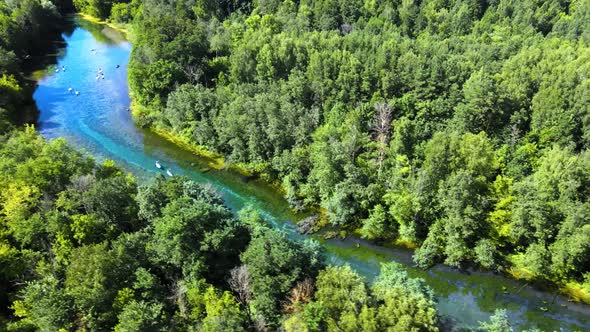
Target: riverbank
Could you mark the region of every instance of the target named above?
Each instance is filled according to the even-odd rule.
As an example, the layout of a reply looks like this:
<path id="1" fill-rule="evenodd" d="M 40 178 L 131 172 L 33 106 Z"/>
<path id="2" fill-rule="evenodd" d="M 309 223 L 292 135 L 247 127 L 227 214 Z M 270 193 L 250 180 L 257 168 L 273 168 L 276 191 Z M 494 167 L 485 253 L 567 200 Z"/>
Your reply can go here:
<path id="1" fill-rule="evenodd" d="M 275 181 L 271 181 L 271 176 L 261 171 L 256 171 L 257 168 L 247 164 L 240 164 L 228 163 L 223 155 L 209 150 L 205 147 L 191 142 L 184 138 L 176 135 L 171 131 L 149 125 L 148 129 L 162 138 L 187 151 L 191 152 L 195 155 L 206 160 L 210 168 L 220 171 L 229 171 L 237 173 L 247 178 L 258 178 L 266 182 L 264 183 L 271 187 L 281 194 L 285 194 L 281 185 Z M 136 121 L 141 115 L 144 111 L 144 107 L 137 105 L 133 98 L 133 93 L 131 90 L 130 94 L 132 102 L 130 107 L 132 116 Z"/>
<path id="2" fill-rule="evenodd" d="M 579 282 L 571 281 L 564 283 L 548 280 L 538 279 L 532 272 L 521 267 L 509 256 L 506 262 L 511 264 L 501 272 L 496 272 L 497 274 L 533 287 L 552 293 L 556 291 L 560 294 L 568 297 L 569 301 L 590 304 L 590 295 Z M 340 229 L 330 225 L 326 210 L 321 208 L 311 209 L 308 214 L 317 214 L 318 218 L 313 233 L 326 240 L 337 238 L 341 240 L 347 239 L 353 242 L 368 242 L 377 247 L 406 252 L 408 257 L 412 257 L 419 244 L 402 239 L 398 239 L 378 244 L 376 242 L 362 239 L 360 229 L 348 230 Z M 228 163 L 223 155 L 209 151 L 204 147 L 190 142 L 184 138 L 175 135 L 170 131 L 152 127 L 148 129 L 160 137 L 182 149 L 191 153 L 198 157 L 207 161 L 210 168 L 220 171 L 231 172 L 247 177 L 256 177 L 264 181 L 264 177 L 254 173 L 245 166 Z M 284 190 L 278 182 L 265 181 L 264 184 L 276 191 L 279 196 L 284 197 Z M 486 270 L 473 265 L 469 270 L 478 271 L 486 273 Z M 455 268 L 444 266 L 450 269 Z"/>
<path id="3" fill-rule="evenodd" d="M 525 268 L 523 263 L 521 263 L 522 259 L 521 255 L 514 254 L 507 257 L 506 261 L 511 265 L 505 270 L 505 275 L 514 279 L 524 282 L 532 282 L 532 283 L 548 289 L 557 288 L 560 294 L 567 296 L 572 301 L 590 304 L 590 292 L 586 289 L 582 283 L 575 281 L 569 281 L 561 282 L 554 280 L 539 280 L 533 272 Z"/>
<path id="4" fill-rule="evenodd" d="M 205 147 L 196 144 L 189 139 L 180 135 L 176 134 L 169 130 L 152 126 L 148 126 L 151 131 L 170 142 L 185 150 L 192 152 L 197 156 L 208 160 L 208 167 L 219 170 L 235 172 L 247 178 L 259 178 L 265 181 L 268 185 L 276 190 L 278 194 L 284 194 L 284 189 L 281 182 L 274 179 L 268 174 L 264 172 L 265 164 L 235 164 L 227 161 L 223 155 L 209 150 Z M 590 296 L 584 289 L 582 284 L 578 282 L 568 281 L 563 283 L 552 281 L 540 280 L 529 273 L 523 273 L 519 266 L 508 260 L 506 260 L 508 266 L 504 271 L 505 275 L 518 280 L 543 285 L 543 288 L 554 289 L 559 289 L 564 295 L 568 296 L 577 301 L 590 303 Z M 415 250 L 420 245 L 401 239 L 396 239 L 388 242 L 385 246 L 390 247 L 404 248 L 410 250 Z M 138 105 L 132 103 L 132 113 L 135 119 L 140 119 L 142 114 L 151 114 L 150 110 Z M 336 230 L 330 229 L 328 234 L 336 236 L 342 234 L 349 236 L 360 237 L 358 230 L 346 229 L 348 230 Z M 326 215 L 322 214 L 320 219 L 326 224 Z M 130 92 L 133 100 L 133 91 Z M 323 229 L 332 228 L 324 226 Z M 143 124 L 149 124 L 149 121 Z"/>
<path id="5" fill-rule="evenodd" d="M 234 213 L 246 208 L 266 219 L 271 226 L 284 232 L 289 238 L 299 241 L 316 240 L 325 252 L 326 263 L 338 266 L 346 264 L 371 281 L 379 274 L 380 264 L 393 261 L 400 262 L 412 276 L 422 278 L 434 289 L 437 297 L 437 307 L 441 315 L 459 329 L 476 329 L 480 321 L 487 321 L 496 308 L 506 308 L 510 319 L 518 329 L 530 329 L 576 331 L 590 330 L 590 307 L 581 304 L 569 303 L 565 297 L 558 295 L 554 302 L 555 292 L 539 290 L 501 275 L 478 271 L 460 271 L 440 264 L 424 271 L 413 266 L 411 251 L 386 248 L 352 236 L 341 239 L 339 235 L 329 240 L 322 239 L 322 233 L 308 236 L 297 233 L 294 222 L 304 219 L 306 215 L 293 213 L 283 195 L 263 183 L 262 179 L 245 177 L 236 172 L 209 168 L 202 158 L 153 132 L 136 125 L 129 112 L 130 98 L 128 91 L 127 70 L 132 47 L 131 43 L 110 40 L 112 29 L 80 19 L 73 21 L 76 25 L 72 32 L 63 34 L 66 48 L 57 60 L 69 69 L 63 73 L 49 72 L 39 83 L 34 96 L 40 110 L 39 131 L 49 140 L 64 136 L 75 148 L 85 150 L 97 160 L 113 160 L 146 183 L 156 174 L 166 174 L 154 166 L 154 161 L 158 160 L 176 175 L 185 176 L 216 191 Z M 121 69 L 112 73 L 107 79 L 98 83 L 90 75 L 77 75 L 77 73 L 93 73 L 99 66 L 110 68 L 121 63 Z M 82 98 L 70 97 L 63 93 L 69 84 L 78 87 L 84 92 Z M 85 56 L 92 47 L 102 50 L 93 57 Z M 545 306 L 549 311 L 541 310 Z"/>
<path id="6" fill-rule="evenodd" d="M 98 24 L 105 25 L 116 31 L 120 32 L 124 35 L 127 40 L 132 40 L 132 35 L 129 28 L 131 26 L 128 24 L 118 24 L 102 20 L 99 18 L 83 13 L 79 13 L 75 15 L 77 15 L 86 20 L 93 23 Z"/>
<path id="7" fill-rule="evenodd" d="M 192 152 L 197 156 L 209 160 L 210 167 L 221 171 L 235 172 L 243 176 L 249 177 L 256 176 L 263 180 L 267 180 L 266 184 L 276 190 L 278 194 L 284 194 L 284 190 L 277 181 L 273 182 L 268 181 L 269 176 L 262 173 L 254 173 L 248 167 L 248 165 L 237 165 L 228 163 L 222 155 L 212 152 L 201 146 L 190 142 L 184 138 L 176 136 L 172 132 L 152 127 L 150 130 L 161 137 L 183 149 Z M 550 280 L 540 280 L 531 272 L 522 267 L 509 257 L 506 261 L 509 265 L 501 274 L 505 276 L 524 283 L 530 283 L 543 289 L 554 290 L 558 290 L 560 294 L 566 296 L 572 301 L 590 304 L 590 293 L 585 289 L 582 283 L 574 281 L 558 282 Z M 358 229 L 350 231 L 342 230 L 326 230 L 331 227 L 328 222 L 326 211 L 322 209 L 314 209 L 314 212 L 319 213 L 320 229 L 326 231 L 327 238 L 338 237 L 349 237 L 358 239 L 362 238 Z M 396 239 L 381 245 L 385 248 L 391 248 L 411 251 L 412 252 L 418 248 L 418 244 L 400 239 Z"/>

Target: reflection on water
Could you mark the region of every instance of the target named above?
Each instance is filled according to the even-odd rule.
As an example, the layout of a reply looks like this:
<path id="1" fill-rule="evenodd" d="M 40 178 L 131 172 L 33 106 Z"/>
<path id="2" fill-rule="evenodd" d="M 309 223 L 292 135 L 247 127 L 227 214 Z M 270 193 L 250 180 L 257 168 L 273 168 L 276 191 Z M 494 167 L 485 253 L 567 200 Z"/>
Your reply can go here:
<path id="1" fill-rule="evenodd" d="M 34 97 L 40 110 L 39 131 L 48 138 L 65 137 L 76 147 L 86 150 L 98 160 L 112 159 L 143 180 L 160 171 L 153 165 L 157 159 L 175 174 L 188 176 L 198 182 L 211 184 L 223 197 L 227 205 L 235 212 L 248 204 L 253 206 L 276 227 L 282 229 L 292 238 L 301 239 L 305 237 L 294 232 L 293 222 L 302 217 L 292 213 L 280 195 L 256 181 L 246 181 L 241 175 L 207 169 L 207 162 L 134 125 L 128 110 L 130 102 L 126 78 L 131 46 L 119 33 L 106 27 L 76 18 L 73 22 L 74 27 L 63 34 L 67 47 L 57 58 L 57 64 L 40 79 Z M 537 291 L 521 283 L 488 273 L 474 272 L 467 274 L 440 265 L 426 272 L 412 267 L 411 254 L 404 250 L 383 248 L 358 239 L 334 240 L 319 240 L 327 250 L 329 264 L 349 264 L 363 275 L 371 279 L 378 275 L 379 263 L 394 260 L 406 264 L 410 275 L 424 278 L 438 294 L 440 313 L 457 326 L 476 327 L 479 321 L 487 320 L 496 308 L 506 308 L 513 323 L 526 328 L 536 326 L 545 330 L 590 330 L 590 310 L 588 306 L 569 303 L 562 297 Z M 549 307 L 549 312 L 540 311 L 541 306 Z M 70 86 L 79 96 L 67 91 Z M 66 68 L 56 73 L 54 68 Z M 104 74 L 104 79 L 98 74 L 100 69 Z"/>

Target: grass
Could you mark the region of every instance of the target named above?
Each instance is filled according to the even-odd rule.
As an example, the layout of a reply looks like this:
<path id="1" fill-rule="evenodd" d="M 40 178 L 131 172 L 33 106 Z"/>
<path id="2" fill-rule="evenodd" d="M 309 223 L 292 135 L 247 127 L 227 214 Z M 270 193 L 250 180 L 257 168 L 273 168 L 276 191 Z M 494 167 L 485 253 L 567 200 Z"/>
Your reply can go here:
<path id="1" fill-rule="evenodd" d="M 102 20 L 99 18 L 83 13 L 79 13 L 80 17 L 81 17 L 86 20 L 93 23 L 102 24 L 107 26 L 124 34 L 126 39 L 129 39 L 131 36 L 131 34 L 127 24 L 118 24 Z"/>
<path id="2" fill-rule="evenodd" d="M 208 166 L 213 169 L 220 170 L 227 169 L 224 159 L 220 154 L 213 153 L 206 149 L 200 146 L 190 143 L 183 139 L 179 138 L 168 131 L 156 128 L 150 128 L 150 130 L 165 139 L 184 149 L 193 153 L 198 156 L 208 160 Z"/>
<path id="3" fill-rule="evenodd" d="M 590 304 L 590 292 L 588 292 L 581 283 L 577 282 L 568 282 L 563 286 L 559 289 L 561 293 L 569 296 L 572 300 L 585 303 Z"/>
<path id="4" fill-rule="evenodd" d="M 527 268 L 524 254 L 515 254 L 507 257 L 507 261 L 512 265 L 506 269 L 507 274 L 516 280 L 529 281 L 549 287 L 549 288 L 557 286 L 560 293 L 568 297 L 575 302 L 582 302 L 590 305 L 590 294 L 580 282 L 574 281 L 546 280 L 541 280 L 534 272 Z"/>

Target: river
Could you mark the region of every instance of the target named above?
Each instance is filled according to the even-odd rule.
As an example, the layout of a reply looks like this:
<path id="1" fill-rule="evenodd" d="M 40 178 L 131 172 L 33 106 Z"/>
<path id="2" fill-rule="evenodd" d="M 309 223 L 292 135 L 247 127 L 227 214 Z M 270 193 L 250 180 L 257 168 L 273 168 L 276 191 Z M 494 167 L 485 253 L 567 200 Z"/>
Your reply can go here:
<path id="1" fill-rule="evenodd" d="M 184 175 L 198 182 L 211 184 L 223 197 L 227 206 L 236 211 L 247 205 L 254 206 L 274 227 L 282 229 L 292 238 L 300 239 L 304 237 L 296 233 L 293 223 L 302 217 L 291 212 L 286 202 L 269 187 L 256 181 L 249 181 L 238 174 L 208 169 L 208 162 L 135 125 L 129 111 L 130 100 L 127 82 L 127 64 L 133 47 L 120 33 L 103 25 L 88 22 L 77 17 L 71 17 L 71 26 L 62 34 L 63 40 L 55 42 L 63 46 L 57 54 L 47 55 L 56 64 L 35 75 L 38 85 L 33 96 L 41 113 L 37 128 L 48 140 L 63 136 L 75 147 L 86 151 L 98 160 L 111 159 L 144 181 L 159 171 L 153 163 L 158 160 L 175 174 Z M 454 329 L 477 327 L 479 321 L 487 320 L 496 308 L 507 308 L 511 322 L 520 329 L 536 327 L 543 330 L 590 331 L 590 306 L 568 302 L 565 297 L 537 290 L 525 284 L 490 273 L 473 271 L 464 273 L 442 265 L 423 271 L 412 267 L 410 251 L 384 248 L 356 238 L 327 240 L 317 239 L 325 246 L 329 264 L 349 264 L 361 274 L 372 280 L 378 273 L 380 263 L 394 260 L 404 264 L 411 275 L 424 278 L 437 294 L 439 311 Z M 100 67 L 105 77 L 96 75 Z M 548 311 L 542 311 L 539 307 L 547 307 Z M 70 86 L 73 92 L 67 92 Z"/>

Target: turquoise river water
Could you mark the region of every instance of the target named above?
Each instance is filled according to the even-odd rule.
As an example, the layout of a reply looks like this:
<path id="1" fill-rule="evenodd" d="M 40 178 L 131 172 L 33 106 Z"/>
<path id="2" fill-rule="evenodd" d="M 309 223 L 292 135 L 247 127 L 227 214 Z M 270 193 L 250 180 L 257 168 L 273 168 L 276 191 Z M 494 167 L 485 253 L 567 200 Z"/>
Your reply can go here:
<path id="1" fill-rule="evenodd" d="M 40 113 L 38 129 L 48 140 L 64 136 L 73 146 L 86 151 L 98 160 L 112 159 L 141 179 L 149 178 L 159 171 L 153 164 L 158 159 L 175 174 L 184 175 L 198 182 L 211 184 L 223 197 L 228 207 L 236 211 L 247 205 L 254 206 L 274 227 L 282 229 L 292 238 L 300 239 L 305 237 L 296 233 L 293 224 L 302 217 L 291 212 L 286 202 L 270 188 L 256 181 L 250 181 L 235 173 L 206 169 L 207 162 L 145 130 L 138 128 L 134 123 L 128 110 L 130 102 L 127 80 L 127 64 L 133 47 L 119 33 L 105 26 L 91 23 L 73 16 L 71 26 L 63 33 L 60 52 L 48 56 L 48 60 L 55 64 L 36 76 L 38 85 L 34 94 Z M 590 331 L 590 306 L 568 302 L 565 297 L 537 290 L 530 286 L 492 273 L 473 271 L 466 273 L 441 265 L 425 271 L 412 267 L 411 252 L 404 250 L 384 248 L 358 239 L 351 238 L 343 240 L 336 239 L 328 240 L 318 239 L 326 248 L 328 264 L 349 264 L 360 273 L 370 279 L 378 275 L 380 263 L 394 260 L 404 264 L 411 275 L 424 278 L 438 295 L 438 310 L 447 322 L 447 328 L 454 330 L 475 328 L 498 308 L 507 308 L 512 323 L 520 329 L 536 327 L 548 331 Z M 103 71 L 105 78 L 96 79 L 99 68 Z M 542 311 L 539 307 L 547 307 L 548 311 Z M 70 86 L 73 92 L 67 92 Z"/>

